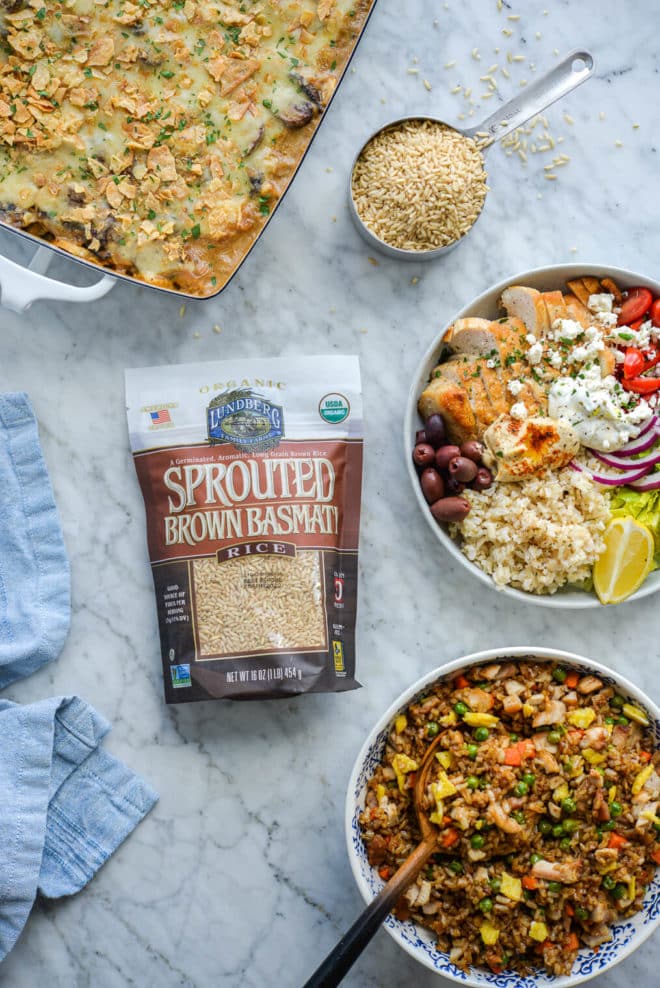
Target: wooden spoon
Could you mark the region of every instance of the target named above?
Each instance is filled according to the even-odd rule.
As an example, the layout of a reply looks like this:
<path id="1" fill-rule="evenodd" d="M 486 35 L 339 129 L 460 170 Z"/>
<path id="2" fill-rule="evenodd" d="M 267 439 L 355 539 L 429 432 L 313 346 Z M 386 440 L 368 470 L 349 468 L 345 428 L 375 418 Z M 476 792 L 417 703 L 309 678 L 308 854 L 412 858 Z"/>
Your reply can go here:
<path id="1" fill-rule="evenodd" d="M 431 822 L 424 807 L 424 798 L 436 748 L 441 739 L 440 735 L 429 745 L 417 774 L 414 790 L 414 806 L 422 839 L 416 848 L 400 866 L 384 887 L 365 909 L 305 984 L 303 988 L 332 988 L 339 984 L 370 941 L 402 894 L 415 879 L 426 862 L 437 849 L 438 830 Z"/>

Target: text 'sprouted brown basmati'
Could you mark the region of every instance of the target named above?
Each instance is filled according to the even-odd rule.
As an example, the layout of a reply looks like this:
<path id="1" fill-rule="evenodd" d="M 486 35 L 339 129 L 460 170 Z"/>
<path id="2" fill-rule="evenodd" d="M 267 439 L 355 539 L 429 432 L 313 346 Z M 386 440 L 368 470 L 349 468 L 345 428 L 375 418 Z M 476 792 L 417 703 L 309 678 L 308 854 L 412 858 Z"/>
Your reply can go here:
<path id="1" fill-rule="evenodd" d="M 213 698 L 259 698 L 354 688 L 358 542 L 362 457 L 362 415 L 358 358 L 335 357 L 236 361 L 126 371 L 129 430 L 136 469 L 146 506 L 148 543 L 156 595 L 167 701 L 172 703 Z"/>

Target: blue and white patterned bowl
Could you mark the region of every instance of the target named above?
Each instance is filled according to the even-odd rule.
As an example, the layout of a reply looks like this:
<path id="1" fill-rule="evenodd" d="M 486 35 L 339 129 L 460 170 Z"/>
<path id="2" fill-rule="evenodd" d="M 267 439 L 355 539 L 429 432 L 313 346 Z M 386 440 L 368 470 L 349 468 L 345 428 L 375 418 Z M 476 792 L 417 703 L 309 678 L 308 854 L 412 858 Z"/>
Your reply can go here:
<path id="1" fill-rule="evenodd" d="M 378 893 L 384 883 L 369 864 L 360 833 L 358 818 L 364 807 L 367 783 L 380 761 L 392 723 L 429 684 L 476 664 L 495 661 L 507 657 L 517 658 L 528 657 L 541 661 L 559 661 L 584 674 L 593 673 L 633 700 L 645 710 L 654 726 L 656 745 L 660 747 L 660 710 L 644 693 L 623 677 L 597 662 L 572 653 L 537 647 L 512 647 L 478 652 L 448 663 L 430 672 L 407 689 L 388 709 L 373 728 L 357 758 L 349 780 L 345 812 L 345 828 L 349 858 L 355 879 L 366 904 Z M 461 984 L 475 988 L 565 988 L 582 984 L 603 973 L 627 957 L 649 937 L 660 923 L 660 871 L 656 873 L 645 898 L 643 911 L 613 927 L 613 941 L 602 945 L 597 954 L 586 948 L 579 953 L 570 976 L 553 977 L 540 970 L 532 976 L 522 977 L 514 972 L 504 972 L 497 975 L 486 969 L 472 968 L 466 973 L 450 962 L 448 954 L 438 950 L 433 934 L 410 921 L 402 922 L 390 914 L 383 924 L 398 944 L 425 967 Z"/>

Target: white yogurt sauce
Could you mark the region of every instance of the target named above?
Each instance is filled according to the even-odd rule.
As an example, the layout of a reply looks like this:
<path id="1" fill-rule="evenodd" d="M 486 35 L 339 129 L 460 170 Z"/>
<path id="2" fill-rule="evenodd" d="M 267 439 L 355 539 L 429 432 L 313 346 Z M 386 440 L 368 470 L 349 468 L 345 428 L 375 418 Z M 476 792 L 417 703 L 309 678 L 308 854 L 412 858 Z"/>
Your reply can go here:
<path id="1" fill-rule="evenodd" d="M 602 377 L 598 362 L 582 368 L 576 377 L 561 377 L 555 380 L 550 389 L 548 409 L 550 416 L 570 423 L 577 434 L 581 444 L 602 451 L 617 450 L 639 434 L 641 425 L 653 414 L 649 404 L 642 398 L 635 406 L 631 401 L 631 395 L 624 391 L 616 378 L 610 375 Z"/>

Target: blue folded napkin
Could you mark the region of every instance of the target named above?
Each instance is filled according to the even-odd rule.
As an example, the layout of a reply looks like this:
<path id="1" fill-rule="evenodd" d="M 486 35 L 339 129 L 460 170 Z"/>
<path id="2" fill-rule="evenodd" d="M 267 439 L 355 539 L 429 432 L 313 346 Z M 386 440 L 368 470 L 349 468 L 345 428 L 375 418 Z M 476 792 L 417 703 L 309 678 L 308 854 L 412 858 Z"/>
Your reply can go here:
<path id="1" fill-rule="evenodd" d="M 36 420 L 27 394 L 0 394 L 0 689 L 33 672 L 59 655 L 69 628 L 70 602 L 69 568 L 52 490 L 39 442 Z"/>
<path id="2" fill-rule="evenodd" d="M 24 706 L 0 699 L 0 889 L 0 962 L 4 959 L 20 935 L 38 892 L 50 898 L 73 894 L 81 889 L 149 811 L 159 797 L 150 786 L 99 747 L 111 725 L 78 697 L 55 697 Z"/>
<path id="3" fill-rule="evenodd" d="M 79 697 L 57 697 L 24 706 L 0 699 L 0 962 L 13 946 L 22 931 L 37 894 L 56 898 L 80 891 L 158 800 L 150 786 L 99 747 L 111 725 Z M 69 569 L 53 495 L 39 443 L 36 421 L 28 397 L 23 394 L 0 395 L 0 689 L 58 657 L 68 631 L 70 610 Z"/>

